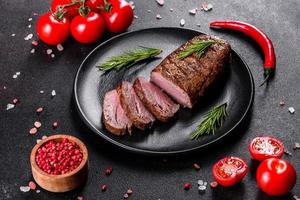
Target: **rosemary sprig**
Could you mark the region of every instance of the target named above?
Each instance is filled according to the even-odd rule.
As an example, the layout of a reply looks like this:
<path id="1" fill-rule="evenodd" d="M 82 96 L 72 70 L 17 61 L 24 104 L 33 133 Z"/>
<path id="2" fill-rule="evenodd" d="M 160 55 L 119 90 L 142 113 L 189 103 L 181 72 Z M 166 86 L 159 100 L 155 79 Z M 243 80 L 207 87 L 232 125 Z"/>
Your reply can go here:
<path id="1" fill-rule="evenodd" d="M 207 48 L 213 44 L 214 44 L 217 42 L 213 40 L 199 40 L 197 41 L 191 42 L 193 43 L 189 45 L 182 51 L 181 51 L 177 57 L 178 59 L 182 59 L 187 57 L 194 53 L 195 53 L 200 57 L 201 57 Z"/>
<path id="2" fill-rule="evenodd" d="M 197 139 L 202 135 L 206 133 L 207 134 L 214 134 L 217 129 L 218 128 L 222 126 L 224 121 L 228 114 L 226 109 L 227 107 L 227 103 L 223 103 L 223 104 L 217 106 L 210 110 L 206 115 L 204 120 L 198 125 L 196 130 L 191 133 L 191 138 L 192 140 Z"/>
<path id="3" fill-rule="evenodd" d="M 163 51 L 160 49 L 155 48 L 141 47 L 143 48 L 134 49 L 130 51 L 123 53 L 123 54 L 111 57 L 109 60 L 97 67 L 101 70 L 106 71 L 113 69 L 117 69 L 118 70 L 126 66 L 129 67 L 137 63 L 138 62 L 151 58 L 152 58 L 160 54 Z"/>

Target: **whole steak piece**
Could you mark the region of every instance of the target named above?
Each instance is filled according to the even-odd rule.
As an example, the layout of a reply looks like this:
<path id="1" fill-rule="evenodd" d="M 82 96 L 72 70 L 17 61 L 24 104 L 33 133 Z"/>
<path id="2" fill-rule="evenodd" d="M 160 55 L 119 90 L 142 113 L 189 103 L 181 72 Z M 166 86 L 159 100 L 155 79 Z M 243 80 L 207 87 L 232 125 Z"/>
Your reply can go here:
<path id="1" fill-rule="evenodd" d="M 135 81 L 133 86 L 136 93 L 145 106 L 155 117 L 157 119 L 160 121 L 165 122 L 172 118 L 177 112 L 179 108 L 179 105 L 175 103 L 163 92 L 156 86 L 142 77 L 138 77 Z"/>
<path id="2" fill-rule="evenodd" d="M 229 43 L 214 36 L 200 35 L 188 41 L 165 58 L 151 73 L 151 82 L 152 82 L 162 89 L 176 101 L 184 107 L 192 108 L 199 98 L 204 95 L 204 93 L 207 89 L 217 78 L 222 72 L 224 68 L 230 60 L 230 56 L 231 48 Z M 187 57 L 182 59 L 178 59 L 179 53 L 192 43 L 201 40 L 214 40 L 217 42 L 209 46 L 201 57 L 194 53 Z"/>
<path id="3" fill-rule="evenodd" d="M 132 84 L 126 81 L 124 81 L 117 87 L 117 91 L 120 96 L 121 104 L 121 105 L 125 112 L 127 116 L 132 122 L 134 126 L 142 130 L 144 130 L 151 127 L 155 120 L 154 116 L 147 110 L 135 92 Z"/>

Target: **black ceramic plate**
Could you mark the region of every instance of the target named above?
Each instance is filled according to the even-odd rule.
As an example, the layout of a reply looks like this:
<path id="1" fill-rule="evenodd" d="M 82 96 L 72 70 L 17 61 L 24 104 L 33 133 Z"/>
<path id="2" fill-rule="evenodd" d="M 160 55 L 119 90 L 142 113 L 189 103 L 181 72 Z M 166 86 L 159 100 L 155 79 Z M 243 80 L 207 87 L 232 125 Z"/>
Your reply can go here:
<path id="1" fill-rule="evenodd" d="M 97 69 L 96 65 L 102 63 L 112 56 L 137 47 L 142 46 L 159 48 L 163 49 L 162 58 L 164 58 L 179 46 L 195 36 L 201 34 L 197 31 L 179 28 L 152 28 L 126 33 L 115 37 L 103 43 L 94 49 L 86 58 L 81 65 L 76 76 L 74 86 L 74 92 L 76 104 L 80 115 L 84 122 L 91 130 L 99 135 L 106 140 L 118 146 L 128 150 L 141 153 L 156 154 L 175 154 L 195 150 L 213 143 L 232 131 L 243 119 L 249 110 L 252 104 L 254 93 L 254 88 L 252 76 L 249 69 L 246 64 L 236 52 L 232 50 L 232 60 L 225 73 L 215 85 L 208 91 L 206 96 L 191 110 L 181 108 L 176 119 L 167 123 L 156 123 L 153 129 L 145 131 L 134 130 L 133 134 L 121 137 L 115 136 L 107 131 L 102 123 L 102 105 L 104 94 L 108 91 L 116 87 L 119 82 L 123 80 L 133 81 L 138 76 L 148 77 L 152 69 L 161 62 L 161 59 L 156 59 L 144 64 L 139 64 L 127 69 L 105 73 Z M 213 107 L 224 102 L 228 102 L 228 111 L 229 115 L 224 124 L 214 135 L 206 135 L 201 137 L 197 140 L 190 140 L 190 134 L 202 120 L 206 112 Z"/>

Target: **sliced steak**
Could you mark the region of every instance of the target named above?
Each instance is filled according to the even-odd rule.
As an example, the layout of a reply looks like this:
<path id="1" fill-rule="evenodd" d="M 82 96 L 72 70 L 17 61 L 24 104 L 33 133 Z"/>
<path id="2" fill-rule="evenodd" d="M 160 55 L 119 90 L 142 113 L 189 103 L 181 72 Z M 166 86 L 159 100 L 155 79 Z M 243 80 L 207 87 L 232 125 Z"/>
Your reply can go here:
<path id="1" fill-rule="evenodd" d="M 131 132 L 132 126 L 132 122 L 129 120 L 124 111 L 121 105 L 119 94 L 118 95 L 117 90 L 112 90 L 108 92 L 107 92 L 104 97 L 103 108 L 103 121 L 105 126 L 107 130 L 116 135 L 122 135 L 126 134 L 127 130 L 130 134 Z"/>
<path id="2" fill-rule="evenodd" d="M 151 72 L 151 81 L 162 89 L 181 105 L 185 107 L 192 108 L 195 103 L 204 93 L 207 89 L 221 73 L 225 65 L 229 62 L 231 49 L 229 44 L 225 41 L 213 36 L 201 35 L 195 37 L 184 44 L 169 55 Z M 198 40 L 215 40 L 219 42 L 210 46 L 200 58 L 195 53 L 181 60 L 177 58 L 178 54 L 194 41 Z"/>
<path id="3" fill-rule="evenodd" d="M 140 77 L 135 80 L 135 81 L 133 86 L 136 93 L 147 109 L 159 120 L 163 122 L 167 121 L 175 115 L 179 108 L 179 105 L 174 103 L 171 99 L 156 86 L 148 81 L 141 77 Z"/>
<path id="4" fill-rule="evenodd" d="M 132 122 L 134 126 L 138 128 L 143 130 L 147 128 L 151 127 L 155 120 L 154 116 L 147 110 L 135 92 L 132 84 L 126 81 L 124 81 L 118 86 L 117 90 L 120 96 L 121 104 L 123 109 L 124 109 L 127 116 Z"/>

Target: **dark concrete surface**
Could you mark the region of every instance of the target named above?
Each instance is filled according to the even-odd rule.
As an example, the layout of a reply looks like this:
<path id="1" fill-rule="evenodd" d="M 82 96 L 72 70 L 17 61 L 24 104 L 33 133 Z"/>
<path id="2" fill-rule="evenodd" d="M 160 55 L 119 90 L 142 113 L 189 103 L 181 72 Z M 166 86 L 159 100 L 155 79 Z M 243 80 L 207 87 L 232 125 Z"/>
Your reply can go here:
<path id="1" fill-rule="evenodd" d="M 202 151 L 187 155 L 169 158 L 146 157 L 123 152 L 97 137 L 85 127 L 78 117 L 72 99 L 73 80 L 76 72 L 81 62 L 90 51 L 102 41 L 92 45 L 81 45 L 70 39 L 64 45 L 65 51 L 59 52 L 53 47 L 56 57 L 52 58 L 45 53 L 48 46 L 40 43 L 34 54 L 29 53 L 32 48 L 31 41 L 25 41 L 24 37 L 30 33 L 34 33 L 34 38 L 37 39 L 34 28 L 37 17 L 32 15 L 33 12 L 42 13 L 48 10 L 50 1 L 17 0 L 1 1 L 0 2 L 1 11 L 0 16 L 0 155 L 0 199 L 75 199 L 79 194 L 88 199 L 105 199 L 114 200 L 121 199 L 130 186 L 134 192 L 129 199 L 144 200 L 211 199 L 215 200 L 222 199 L 234 200 L 241 199 L 253 200 L 282 199 L 292 199 L 293 194 L 300 196 L 300 178 L 289 196 L 278 198 L 271 198 L 260 192 L 255 182 L 255 172 L 256 164 L 251 162 L 247 148 L 249 141 L 257 135 L 273 135 L 282 140 L 292 155 L 283 157 L 292 163 L 300 177 L 300 150 L 296 151 L 292 149 L 295 142 L 300 142 L 300 121 L 299 117 L 300 107 L 299 79 L 300 73 L 300 38 L 299 32 L 300 12 L 300 0 L 281 0 L 275 1 L 259 0 L 255 1 L 249 0 L 208 1 L 214 5 L 212 12 L 199 11 L 195 16 L 189 15 L 188 10 L 200 6 L 203 1 L 193 0 L 167 0 L 163 7 L 158 6 L 154 0 L 135 0 L 136 7 L 135 12 L 138 17 L 129 30 L 134 30 L 151 27 L 174 26 L 178 27 L 181 17 L 186 20 L 185 27 L 198 30 L 223 37 L 229 41 L 234 49 L 245 59 L 252 71 L 256 85 L 255 101 L 250 115 L 245 123 L 230 136 L 216 145 Z M 43 190 L 38 194 L 32 191 L 24 193 L 19 190 L 20 185 L 26 185 L 32 178 L 29 160 L 29 154 L 37 139 L 45 135 L 51 135 L 56 133 L 68 133 L 82 139 L 88 147 L 90 154 L 90 172 L 87 184 L 82 188 L 68 193 L 60 194 L 49 193 Z M 248 22 L 257 26 L 265 31 L 273 41 L 276 49 L 277 57 L 277 71 L 274 79 L 267 88 L 257 86 L 262 80 L 262 72 L 263 56 L 257 45 L 248 38 L 236 33 L 225 31 L 214 31 L 209 29 L 208 22 L 217 19 L 234 19 Z M 233 155 L 243 157 L 250 164 L 250 171 L 242 183 L 230 188 L 219 187 L 214 190 L 208 188 L 205 194 L 199 194 L 196 187 L 196 180 L 202 179 L 208 182 L 212 181 L 211 168 L 214 162 L 227 155 Z M 28 133 L 35 120 L 40 120 L 43 124 L 37 135 L 32 136 Z M 6 111 L 6 105 L 15 97 L 19 98 L 20 102 L 14 109 Z M 113 166 L 114 170 L 113 174 L 107 178 L 104 174 L 106 166 Z M 182 185 L 186 182 L 192 182 L 193 186 L 190 191 L 184 191 Z M 34 110 L 39 106 L 45 106 L 45 112 L 38 116 Z M 58 120 L 62 123 L 58 129 L 53 130 L 51 125 L 54 120 Z M 191 167 L 194 162 L 200 163 L 202 169 L 197 172 Z M 100 189 L 100 184 L 108 184 L 108 190 L 103 193 Z M 287 110 L 289 106 L 293 106 L 296 111 L 293 116 Z M 11 77 L 18 71 L 22 73 L 16 80 Z M 54 88 L 58 95 L 51 99 L 50 94 Z M 287 104 L 283 107 L 278 106 L 281 99 Z M 156 13 L 162 16 L 161 20 L 155 19 Z M 32 22 L 27 21 L 30 17 L 34 18 Z M 45 94 L 40 94 L 39 90 L 44 90 Z M 28 24 L 32 24 L 32 29 L 28 28 Z M 15 37 L 10 36 L 15 33 Z M 170 12 L 171 7 L 174 11 Z"/>

